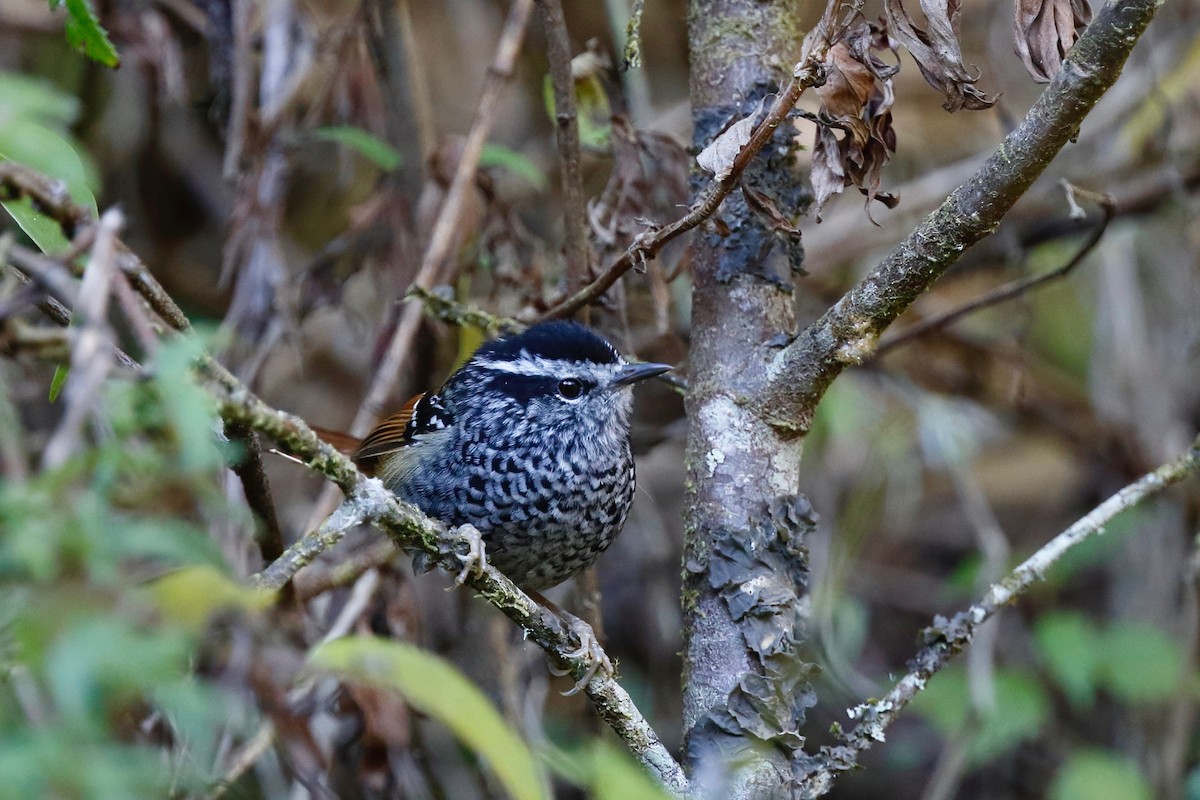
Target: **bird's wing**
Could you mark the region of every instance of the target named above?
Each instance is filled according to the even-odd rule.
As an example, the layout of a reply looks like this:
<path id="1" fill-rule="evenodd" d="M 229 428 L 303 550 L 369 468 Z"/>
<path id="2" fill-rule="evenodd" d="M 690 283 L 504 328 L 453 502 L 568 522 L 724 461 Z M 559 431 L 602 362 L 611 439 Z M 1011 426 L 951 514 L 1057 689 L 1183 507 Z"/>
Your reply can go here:
<path id="1" fill-rule="evenodd" d="M 370 461 L 398 451 L 412 442 L 414 438 L 423 434 L 444 429 L 451 424 L 451 417 L 438 394 L 427 392 L 411 398 L 401 409 L 384 420 L 364 438 L 353 456 L 355 462 Z"/>

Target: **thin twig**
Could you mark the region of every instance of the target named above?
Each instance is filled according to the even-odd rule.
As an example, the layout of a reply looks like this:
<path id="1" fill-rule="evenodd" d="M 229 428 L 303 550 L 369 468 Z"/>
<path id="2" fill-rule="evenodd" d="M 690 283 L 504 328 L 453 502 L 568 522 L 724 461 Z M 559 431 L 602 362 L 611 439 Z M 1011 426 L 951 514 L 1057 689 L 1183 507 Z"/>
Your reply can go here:
<path id="1" fill-rule="evenodd" d="M 953 309 L 927 317 L 883 341 L 878 347 L 875 354 L 879 356 L 916 338 L 945 327 L 974 312 L 1000 304 L 1020 296 L 1044 284 L 1064 278 L 1072 272 L 1096 247 L 1107 230 L 1116 212 L 1115 198 L 1110 194 L 1085 193 L 1100 205 L 1102 213 L 1101 217 L 1077 250 L 1065 264 L 1051 271 L 1017 280 L 991 290 L 976 298 Z M 1073 189 L 1076 194 L 1084 194 L 1081 190 Z"/>
<path id="2" fill-rule="evenodd" d="M 205 796 L 205 800 L 218 800 L 225 795 L 230 787 L 258 761 L 270 748 L 275 740 L 275 728 L 273 723 L 269 720 L 262 724 L 250 740 L 246 742 L 233 758 L 233 762 L 219 783 Z"/>
<path id="3" fill-rule="evenodd" d="M 348 531 L 365 521 L 366 515 L 352 496 L 348 501 L 342 504 L 321 526 L 306 535 L 289 547 L 254 578 L 255 585 L 272 590 L 280 590 L 290 583 L 297 572 L 311 563 L 320 555 L 338 543 Z M 247 424 L 239 419 L 239 424 Z"/>
<path id="4" fill-rule="evenodd" d="M 742 175 L 752 160 L 767 143 L 807 89 L 823 85 L 826 75 L 825 60 L 835 35 L 815 37 L 805 57 L 795 65 L 792 77 L 777 97 L 764 118 L 756 125 L 748 140 L 735 157 L 728 174 L 712 181 L 683 217 L 663 227 L 652 227 L 635 238 L 634 242 L 597 278 L 587 286 L 571 295 L 540 315 L 539 320 L 567 317 L 600 297 L 628 270 L 654 257 L 666 244 L 710 218 L 739 183 Z M 860 0 L 851 4 L 849 19 L 863 5 Z"/>
<path id="5" fill-rule="evenodd" d="M 563 11 L 561 0 L 536 0 L 544 19 L 548 59 L 555 105 L 556 139 L 561 171 L 561 181 L 564 198 L 563 218 L 565 231 L 566 287 L 569 295 L 580 291 L 586 284 L 591 274 L 591 253 L 588 240 L 586 208 L 584 203 L 578 117 L 575 104 L 575 92 L 569 36 Z"/>
<path id="6" fill-rule="evenodd" d="M 1200 440 L 1199 436 L 1187 451 L 1177 458 L 1144 475 L 1110 497 L 1043 546 L 1002 580 L 992 585 L 978 602 L 948 620 L 939 616 L 922 636 L 928 644 L 910 661 L 908 674 L 901 678 L 885 696 L 850 709 L 847 714 L 858 723 L 847 733 L 840 734 L 841 746 L 823 749 L 819 758 L 820 766 L 805 776 L 804 782 L 811 785 L 828 785 L 835 774 L 855 768 L 859 754 L 885 739 L 886 730 L 913 698 L 924 689 L 928 681 L 971 643 L 979 626 L 1043 580 L 1048 570 L 1073 548 L 1087 540 L 1101 535 L 1114 517 L 1200 471 Z"/>
<path id="7" fill-rule="evenodd" d="M 431 289 L 413 286 L 406 293 L 406 299 L 410 298 L 419 300 L 428 314 L 442 321 L 458 326 L 471 326 L 490 336 L 510 332 L 518 332 L 526 327 L 513 318 L 497 316 L 476 307 L 462 303 L 452 298 L 452 291 L 441 291 L 442 287 Z"/>
<path id="8" fill-rule="evenodd" d="M 271 496 L 269 483 L 264 468 L 260 445 L 256 433 L 239 424 L 228 424 L 225 429 L 226 435 L 232 440 L 241 444 L 244 450 L 243 456 L 231 467 L 241 482 L 248 505 L 259 521 L 262 529 L 256 538 L 264 565 L 279 559 L 284 550 L 283 537 Z"/>
<path id="9" fill-rule="evenodd" d="M 36 209 L 48 215 L 60 224 L 67 239 L 73 239 L 78 227 L 93 220 L 92 211 L 74 202 L 70 195 L 65 182 L 51 180 L 31 169 L 20 164 L 5 161 L 0 163 L 0 201 L 16 200 L 23 197 L 30 199 Z"/>
<path id="10" fill-rule="evenodd" d="M 354 584 L 361 575 L 369 570 L 377 569 L 395 560 L 400 556 L 400 552 L 391 541 L 386 539 L 364 548 L 342 561 L 318 572 L 317 567 L 311 567 L 295 578 L 296 593 L 301 602 L 305 602 L 326 592 Z"/>
<path id="11" fill-rule="evenodd" d="M 66 389 L 65 410 L 58 426 L 43 452 L 42 469 L 53 469 L 62 465 L 79 446 L 82 426 L 88 413 L 93 410 L 93 401 L 112 365 L 111 347 L 106 347 L 111 341 L 105 317 L 116 267 L 116 238 L 124 218 L 118 209 L 112 208 L 105 212 L 99 221 L 92 253 L 80 287 L 73 323 L 78 325 L 73 336 L 70 372 Z"/>

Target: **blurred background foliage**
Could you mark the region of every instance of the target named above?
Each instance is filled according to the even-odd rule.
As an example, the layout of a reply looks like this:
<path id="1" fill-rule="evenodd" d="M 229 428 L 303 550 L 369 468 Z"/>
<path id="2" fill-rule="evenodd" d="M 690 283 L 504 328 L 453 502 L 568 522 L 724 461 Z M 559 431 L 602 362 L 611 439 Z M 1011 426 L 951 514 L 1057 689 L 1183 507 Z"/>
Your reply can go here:
<path id="1" fill-rule="evenodd" d="M 654 790 L 589 716 L 495 612 L 434 575 L 416 576 L 368 530 L 349 538 L 280 599 L 241 589 L 261 564 L 265 527 L 225 465 L 245 456 L 242 444 L 221 441 L 208 404 L 186 370 L 194 341 L 143 353 L 151 378 L 116 373 L 93 403 L 87 441 L 64 466 L 37 466 L 61 412 L 49 399 L 55 368 L 14 344 L 37 316 L 5 304 L 0 327 L 0 695 L 0 797 L 544 797 L 653 797 Z M 261 5 L 220 0 L 72 1 L 6 0 L 0 8 L 0 155 L 61 179 L 74 200 L 94 210 L 119 204 L 128 219 L 125 238 L 205 332 L 204 341 L 271 403 L 331 429 L 347 426 L 389 336 L 456 164 L 509 5 L 491 0 L 277 0 Z M 1071 276 L 890 351 L 835 383 L 806 445 L 802 487 L 822 516 L 812 547 L 814 623 L 809 655 L 824 667 L 806 736 L 820 744 L 848 706 L 887 690 L 933 615 L 951 613 L 1110 492 L 1187 446 L 1200 422 L 1200 200 L 1200 9 L 1193 0 L 1166 3 L 1117 86 L 995 236 L 974 249 L 896 328 L 967 301 L 996 284 L 1063 265 L 1098 217 L 1073 218 L 1058 179 L 1116 197 L 1116 214 L 1098 246 Z M 1198 799 L 1196 547 L 1200 500 L 1193 484 L 1122 516 L 1106 536 L 1071 553 L 1035 592 L 994 623 L 953 670 L 941 675 L 835 796 L 853 798 Z M 646 2 L 639 69 L 619 71 L 629 4 L 565 2 L 576 65 L 594 248 L 601 266 L 650 220 L 669 222 L 686 200 L 688 116 L 686 5 L 680 0 Z M 996 107 L 948 116 L 909 62 L 902 62 L 893 114 L 900 147 L 883 180 L 902 202 L 867 219 L 855 195 L 833 201 L 820 224 L 802 219 L 808 276 L 797 280 L 801 323 L 813 320 L 988 153 L 1039 92 L 1011 52 L 1009 3 L 969 0 L 963 6 L 963 49 Z M 560 195 L 544 40 L 536 14 L 462 216 L 449 293 L 500 315 L 545 307 L 562 288 Z M 635 437 L 642 486 L 628 529 L 599 566 L 606 637 L 629 690 L 669 744 L 679 745 L 679 576 L 684 429 L 680 396 L 660 385 L 639 396 Z M 628 275 L 591 318 L 626 350 L 652 360 L 684 361 L 690 332 L 686 249 L 673 245 L 643 274 Z M 479 340 L 478 332 L 427 320 L 391 401 L 436 384 Z M 266 455 L 278 527 L 288 542 L 303 532 L 321 483 L 299 467 Z M 56 253 L 69 245 L 53 223 L 16 200 L 2 228 Z M 796 135 L 809 148 L 814 129 L 800 118 Z M 496 728 L 481 741 L 477 721 L 491 714 Z M 339 651 L 323 639 L 360 633 Z M 19 288 L 3 276 L 0 304 Z M 821 9 L 797 10 L 807 26 Z"/>

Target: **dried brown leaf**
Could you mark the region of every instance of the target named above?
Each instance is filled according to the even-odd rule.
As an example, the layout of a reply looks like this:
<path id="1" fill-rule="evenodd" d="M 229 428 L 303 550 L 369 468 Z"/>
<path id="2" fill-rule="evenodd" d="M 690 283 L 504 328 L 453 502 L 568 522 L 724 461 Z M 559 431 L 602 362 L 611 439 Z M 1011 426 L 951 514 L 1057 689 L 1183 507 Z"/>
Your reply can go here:
<path id="1" fill-rule="evenodd" d="M 697 162 L 700 167 L 713 174 L 716 180 L 722 180 L 730 174 L 735 160 L 743 148 L 749 141 L 757 119 L 761 112 L 766 99 L 764 96 L 753 112 L 730 125 L 711 142 L 697 157 Z"/>
<path id="2" fill-rule="evenodd" d="M 749 185 L 746 181 L 742 181 L 741 189 L 748 207 L 766 226 L 770 230 L 782 239 L 787 246 L 799 246 L 802 240 L 802 234 L 795 221 L 781 211 L 775 199 Z M 801 274 L 807 274 L 802 268 L 802 259 L 797 259 L 795 270 Z"/>
<path id="3" fill-rule="evenodd" d="M 899 0 L 884 0 L 884 10 L 890 32 L 912 55 L 927 82 L 944 94 L 943 107 L 948 111 L 986 109 L 994 104 L 994 99 L 989 99 L 974 85 L 979 78 L 964 66 L 959 40 L 960 0 L 919 0 L 929 26 L 927 30 L 919 28 Z"/>
<path id="4" fill-rule="evenodd" d="M 822 208 L 829 198 L 841 192 L 848 183 L 837 138 L 829 125 L 818 125 L 815 139 L 810 177 L 814 193 L 816 218 L 819 222 Z"/>
<path id="5" fill-rule="evenodd" d="M 846 117 L 856 117 L 869 99 L 874 87 L 875 78 L 868 66 L 856 58 L 845 42 L 839 42 L 831 48 L 827 68 L 827 76 L 825 84 L 815 89 L 829 115 L 839 118 Z"/>
<path id="6" fill-rule="evenodd" d="M 1092 12 L 1088 0 L 1015 0 L 1014 33 L 1015 50 L 1021 58 L 1028 72 L 1035 81 L 1043 83 L 1048 82 L 1059 72 L 1063 59 L 1071 49 L 1079 32 L 1091 21 Z"/>
<path id="7" fill-rule="evenodd" d="M 896 148 L 896 138 L 892 123 L 891 110 L 894 100 L 892 79 L 898 68 L 883 63 L 874 53 L 889 47 L 881 29 L 868 23 L 859 23 L 831 48 L 827 64 L 828 78 L 825 86 L 817 90 L 822 102 L 813 154 L 812 179 L 817 219 L 825 202 L 848 186 L 857 186 L 867 197 L 869 215 L 869 201 L 877 199 L 892 207 L 896 201 L 895 196 L 878 192 L 883 168 Z"/>

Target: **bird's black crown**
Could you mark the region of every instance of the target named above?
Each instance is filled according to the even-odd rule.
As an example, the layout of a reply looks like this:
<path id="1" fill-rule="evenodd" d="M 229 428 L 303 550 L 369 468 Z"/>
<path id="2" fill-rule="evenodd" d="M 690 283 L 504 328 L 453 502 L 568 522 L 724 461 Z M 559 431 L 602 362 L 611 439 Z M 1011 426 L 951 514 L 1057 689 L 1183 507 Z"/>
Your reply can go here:
<path id="1" fill-rule="evenodd" d="M 513 361 L 521 358 L 522 354 L 554 360 L 589 362 L 599 365 L 610 365 L 618 363 L 620 357 L 612 345 L 586 328 L 574 322 L 562 321 L 549 321 L 537 324 L 521 333 L 488 343 L 479 348 L 475 357 L 488 360 Z"/>

